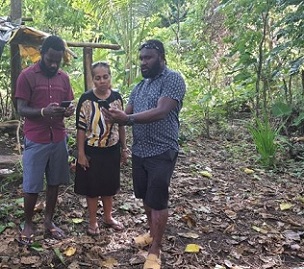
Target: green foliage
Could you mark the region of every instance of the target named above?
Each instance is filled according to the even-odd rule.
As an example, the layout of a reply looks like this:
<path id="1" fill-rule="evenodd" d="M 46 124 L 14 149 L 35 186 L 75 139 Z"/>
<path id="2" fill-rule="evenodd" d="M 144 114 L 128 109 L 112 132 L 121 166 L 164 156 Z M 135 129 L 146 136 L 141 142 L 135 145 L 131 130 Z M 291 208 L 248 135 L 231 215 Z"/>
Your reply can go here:
<path id="1" fill-rule="evenodd" d="M 8 218 L 12 217 L 15 218 L 19 218 L 23 213 L 23 211 L 20 205 L 22 202 L 23 204 L 23 198 L 17 199 L 10 199 L 12 198 L 4 194 L 1 198 L 0 216 L 0 228 L 1 226 L 0 230 L 9 227 L 13 227 L 11 223 L 6 221 L 8 221 L 7 217 Z"/>
<path id="2" fill-rule="evenodd" d="M 34 23 L 27 23 L 28 25 L 33 24 L 40 30 L 44 31 L 48 33 L 60 35 L 64 38 L 80 38 L 87 35 L 85 31 L 84 31 L 87 27 L 87 17 L 84 9 L 74 8 L 70 0 L 43 0 L 39 1 L 25 0 L 23 4 L 23 16 L 30 17 L 34 19 Z M 86 5 L 86 9 L 89 10 L 89 5 Z"/>
<path id="3" fill-rule="evenodd" d="M 260 156 L 260 160 L 261 164 L 267 167 L 271 167 L 275 164 L 276 158 L 276 154 L 278 147 L 276 141 L 278 134 L 279 129 L 272 128 L 268 118 L 265 115 L 264 120 L 256 119 L 254 123 L 248 123 L 247 127 L 252 137 L 255 144 L 257 150 Z"/>
<path id="4" fill-rule="evenodd" d="M 292 108 L 290 107 L 291 106 L 282 102 L 277 102 L 279 103 L 275 103 L 272 107 L 272 113 L 275 117 L 290 116 L 292 112 Z"/>
<path id="5" fill-rule="evenodd" d="M 15 167 L 12 167 L 13 173 L 9 174 L 5 176 L 5 180 L 2 180 L 1 183 L 0 189 L 0 193 L 4 193 L 8 189 L 10 185 L 17 184 L 22 182 L 22 178 L 23 168 L 22 163 L 23 162 L 19 161 L 13 166 Z"/>
<path id="6" fill-rule="evenodd" d="M 177 0 L 150 0 L 146 1 L 134 0 L 58 0 L 46 1 L 23 0 L 22 5 L 24 17 L 32 17 L 34 21 L 25 24 L 40 30 L 61 35 L 65 40 L 120 44 L 122 48 L 117 51 L 98 49 L 93 49 L 93 61 L 106 60 L 111 64 L 113 77 L 113 87 L 118 88 L 126 101 L 133 86 L 141 79 L 138 63 L 138 46 L 144 40 L 150 38 L 159 38 L 164 42 L 166 49 L 166 57 L 170 68 L 180 71 L 184 75 L 187 85 L 187 92 L 181 116 L 182 128 L 185 137 L 197 136 L 203 133 L 209 135 L 208 124 L 215 121 L 225 121 L 245 103 L 257 110 L 283 109 L 275 105 L 279 100 L 301 113 L 301 106 L 298 102 L 303 94 L 303 79 L 300 75 L 303 70 L 303 41 L 304 26 L 303 22 L 304 2 L 299 0 L 264 1 L 230 0 L 215 1 L 209 0 L 195 0 L 191 1 Z M 62 67 L 70 76 L 76 99 L 84 92 L 83 61 L 82 48 L 71 48 L 79 58 L 72 60 L 71 65 Z M 5 101 L 9 100 L 10 82 L 7 75 L 10 67 L 9 49 L 5 48 L 0 67 L 0 84 L 1 98 Z M 8 0 L 0 2 L 1 11 L 9 14 L 10 4 Z M 302 123 L 302 113 L 294 123 L 297 127 Z M 288 117 L 286 114 L 277 117 Z M 6 110 L 0 107 L 1 112 Z"/>

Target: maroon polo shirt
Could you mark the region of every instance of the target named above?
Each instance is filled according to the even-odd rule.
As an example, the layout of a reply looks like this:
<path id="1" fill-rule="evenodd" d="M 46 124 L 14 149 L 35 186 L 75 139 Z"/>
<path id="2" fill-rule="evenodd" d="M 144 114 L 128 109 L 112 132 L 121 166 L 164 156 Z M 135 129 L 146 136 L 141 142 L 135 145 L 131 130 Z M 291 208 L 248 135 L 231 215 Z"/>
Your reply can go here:
<path id="1" fill-rule="evenodd" d="M 55 76 L 49 78 L 44 75 L 38 62 L 22 71 L 17 80 L 15 98 L 19 98 L 28 101 L 28 106 L 39 109 L 45 107 L 49 104 L 55 102 L 60 104 L 63 101 L 69 101 L 74 99 L 73 92 L 70 83 L 68 75 L 61 70 L 59 70 Z M 26 137 L 30 140 L 37 143 L 48 143 L 52 142 L 56 143 L 65 139 L 66 134 L 63 117 L 56 118 L 48 117 L 40 117 L 36 118 L 25 118 L 23 130 Z"/>

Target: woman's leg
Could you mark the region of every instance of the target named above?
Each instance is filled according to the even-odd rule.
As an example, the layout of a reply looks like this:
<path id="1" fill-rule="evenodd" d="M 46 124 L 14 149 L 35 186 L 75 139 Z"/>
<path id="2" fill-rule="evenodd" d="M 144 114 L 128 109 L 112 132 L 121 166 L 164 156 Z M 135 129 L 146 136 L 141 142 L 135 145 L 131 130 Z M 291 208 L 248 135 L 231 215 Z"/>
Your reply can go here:
<path id="1" fill-rule="evenodd" d="M 87 197 L 87 202 L 89 214 L 89 228 L 92 230 L 96 230 L 98 228 L 97 217 L 98 199 L 98 197 Z"/>
<path id="2" fill-rule="evenodd" d="M 100 199 L 102 199 L 104 214 L 104 222 L 109 224 L 113 222 L 112 214 L 113 204 L 113 196 L 104 196 Z"/>
<path id="3" fill-rule="evenodd" d="M 113 196 L 103 196 L 102 198 L 104 213 L 104 225 L 107 227 L 109 227 L 119 231 L 120 230 L 124 229 L 124 225 L 112 217 L 113 203 Z"/>

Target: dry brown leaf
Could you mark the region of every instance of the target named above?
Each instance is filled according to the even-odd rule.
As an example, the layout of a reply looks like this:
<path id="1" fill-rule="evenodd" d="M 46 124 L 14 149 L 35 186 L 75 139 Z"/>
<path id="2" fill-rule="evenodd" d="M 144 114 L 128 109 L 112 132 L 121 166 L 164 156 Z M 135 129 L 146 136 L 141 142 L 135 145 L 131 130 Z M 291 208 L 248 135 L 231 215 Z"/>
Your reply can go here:
<path id="1" fill-rule="evenodd" d="M 193 215 L 191 214 L 186 214 L 188 215 L 184 215 L 182 218 L 182 222 L 183 220 L 187 225 L 190 228 L 192 228 L 196 226 L 196 220 L 195 220 Z"/>
<path id="2" fill-rule="evenodd" d="M 191 232 L 186 232 L 188 233 L 178 233 L 179 236 L 187 238 L 195 239 L 199 238 L 199 235 L 195 233 Z"/>
<path id="3" fill-rule="evenodd" d="M 115 267 L 117 264 L 118 266 L 118 261 L 115 259 L 111 257 L 110 257 L 108 258 L 107 258 L 101 263 L 103 267 L 111 269 Z"/>
<path id="4" fill-rule="evenodd" d="M 238 218 L 237 217 L 237 213 L 231 210 L 228 209 L 224 211 L 227 216 L 228 217 L 233 220 L 234 219 Z"/>

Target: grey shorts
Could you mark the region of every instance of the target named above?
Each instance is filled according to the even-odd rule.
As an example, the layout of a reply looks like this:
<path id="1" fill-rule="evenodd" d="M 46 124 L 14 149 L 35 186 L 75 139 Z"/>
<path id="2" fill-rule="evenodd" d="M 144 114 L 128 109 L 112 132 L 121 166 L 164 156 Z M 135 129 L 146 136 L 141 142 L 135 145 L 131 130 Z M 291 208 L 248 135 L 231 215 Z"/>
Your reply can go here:
<path id="1" fill-rule="evenodd" d="M 33 142 L 25 138 L 24 145 L 24 150 L 22 159 L 23 163 L 23 191 L 26 193 L 38 193 L 43 190 L 44 186 L 44 177 L 46 180 L 47 185 L 55 186 L 63 184 L 68 184 L 70 180 L 68 160 L 68 152 L 66 142 L 66 140 L 57 143 L 41 144 Z"/>
<path id="2" fill-rule="evenodd" d="M 158 210 L 166 209 L 168 207 L 169 193 L 169 188 L 170 182 L 176 162 L 178 154 L 175 150 L 169 150 L 157 156 L 143 158 L 133 155 L 132 158 L 132 162 L 133 184 L 135 196 L 139 198 L 143 199 L 144 203 L 153 209 Z"/>

